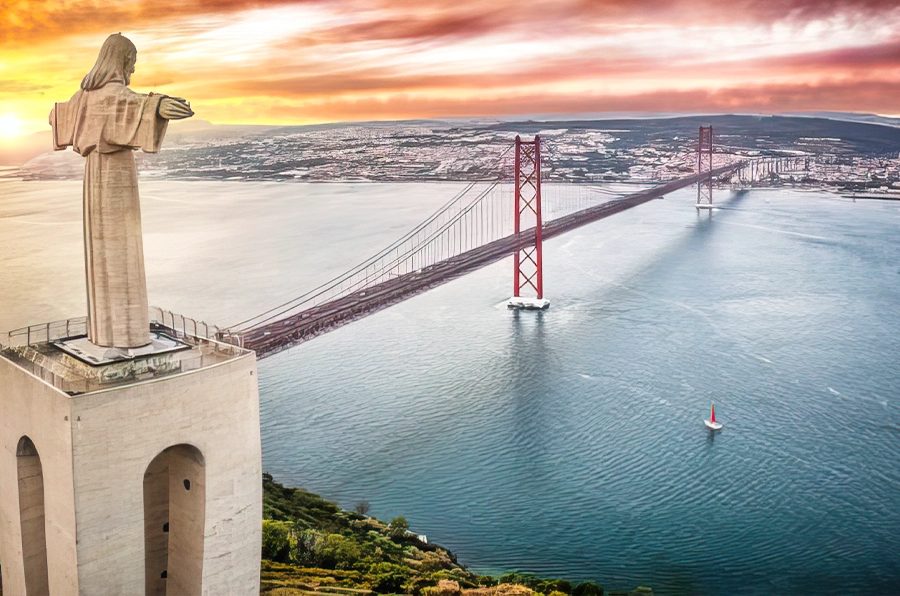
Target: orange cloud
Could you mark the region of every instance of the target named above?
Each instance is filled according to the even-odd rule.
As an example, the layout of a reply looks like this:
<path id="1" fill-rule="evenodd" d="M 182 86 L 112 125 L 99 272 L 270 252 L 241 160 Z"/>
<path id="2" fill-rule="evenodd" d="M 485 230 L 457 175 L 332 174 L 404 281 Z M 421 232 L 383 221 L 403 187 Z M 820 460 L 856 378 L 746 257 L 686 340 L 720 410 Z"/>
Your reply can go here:
<path id="1" fill-rule="evenodd" d="M 0 44 L 27 41 L 45 41 L 73 35 L 97 34 L 150 27 L 198 16 L 226 16 L 250 10 L 299 5 L 316 5 L 343 14 L 371 13 L 389 15 L 331 31 L 327 36 L 336 41 L 355 39 L 383 40 L 454 35 L 474 36 L 511 27 L 527 26 L 536 35 L 560 36 L 560 26 L 564 26 L 563 35 L 574 28 L 602 26 L 610 21 L 622 24 L 657 22 L 702 26 L 734 21 L 768 23 L 784 20 L 819 20 L 840 14 L 850 19 L 897 11 L 896 0 L 733 0 L 727 3 L 716 0 L 536 0 L 529 1 L 497 0 L 487 4 L 481 0 L 434 0 L 417 4 L 404 0 L 201 0 L 143 0 L 98 3 L 93 0 L 56 1 L 52 0 L 23 1 L 0 4 L 0 20 L 4 23 Z"/>
<path id="2" fill-rule="evenodd" d="M 26 41 L 46 41 L 77 35 L 110 33 L 122 30 L 152 26 L 190 16 L 224 14 L 271 5 L 298 4 L 290 0 L 244 1 L 214 0 L 194 0 L 187 2 L 176 0 L 139 0 L 131 2 L 110 2 L 100 3 L 90 0 L 76 0 L 69 2 L 49 0 L 33 0 L 0 4 L 0 20 L 4 23 L 0 44 L 4 45 Z"/>
<path id="3" fill-rule="evenodd" d="M 291 123 L 424 117 L 618 111 L 764 111 L 849 110 L 898 114 L 894 81 L 900 80 L 900 9 L 895 0 L 644 0 L 434 0 L 417 4 L 402 0 L 201 0 L 197 2 L 136 0 L 103 6 L 88 0 L 19 2 L 0 5 L 0 115 L 11 113 L 35 130 L 44 127 L 50 103 L 70 97 L 108 32 L 121 31 L 137 42 L 139 54 L 133 87 L 188 97 L 200 117 L 221 122 Z"/>
<path id="4" fill-rule="evenodd" d="M 897 108 L 895 98 L 900 92 L 900 83 L 869 82 L 862 92 L 842 84 L 804 85 L 775 85 L 721 89 L 713 91 L 697 90 L 686 91 L 664 90 L 634 95 L 573 96 L 536 94 L 496 97 L 476 103 L 464 99 L 428 98 L 398 94 L 385 101 L 372 99 L 334 98 L 297 106 L 283 103 L 271 106 L 255 104 L 264 120 L 287 116 L 293 120 L 338 121 L 362 121 L 384 119 L 438 118 L 447 116 L 474 117 L 508 114 L 542 115 L 591 114 L 606 112 L 695 113 L 766 113 L 820 111 L 855 111 L 861 102 L 872 107 L 874 112 L 890 113 Z"/>

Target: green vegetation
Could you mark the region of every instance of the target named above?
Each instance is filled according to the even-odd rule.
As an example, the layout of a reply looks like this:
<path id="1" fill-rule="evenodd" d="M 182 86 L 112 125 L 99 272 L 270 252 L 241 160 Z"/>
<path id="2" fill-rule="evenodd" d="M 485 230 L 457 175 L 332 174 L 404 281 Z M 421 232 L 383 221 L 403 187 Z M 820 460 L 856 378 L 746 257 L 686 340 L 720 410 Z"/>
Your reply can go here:
<path id="1" fill-rule="evenodd" d="M 267 596 L 375 596 L 379 594 L 406 594 L 417 596 L 604 596 L 604 589 L 591 581 L 575 585 L 564 579 L 548 579 L 517 572 L 506 573 L 498 577 L 476 575 L 457 563 L 455 555 L 442 547 L 424 542 L 408 531 L 409 525 L 404 517 L 396 517 L 388 524 L 365 515 L 370 508 L 367 502 L 360 503 L 354 512 L 346 511 L 314 494 L 301 489 L 287 488 L 273 481 L 272 475 L 263 474 L 264 505 L 261 594 Z M 653 596 L 649 588 L 640 587 L 632 591 L 608 591 L 606 596 Z"/>
<path id="2" fill-rule="evenodd" d="M 457 563 L 455 555 L 442 547 L 424 542 L 410 532 L 407 519 L 396 517 L 388 524 L 366 515 L 370 507 L 367 502 L 360 503 L 353 512 L 343 510 L 335 504 L 305 490 L 284 487 L 264 473 L 264 507 L 261 594 L 268 596 L 372 596 L 376 593 L 426 596 L 604 596 L 604 589 L 591 581 L 574 585 L 565 579 L 547 579 L 515 572 L 496 577 L 475 575 Z M 653 596 L 650 588 L 639 588 L 630 592 L 607 592 L 609 596 Z"/>

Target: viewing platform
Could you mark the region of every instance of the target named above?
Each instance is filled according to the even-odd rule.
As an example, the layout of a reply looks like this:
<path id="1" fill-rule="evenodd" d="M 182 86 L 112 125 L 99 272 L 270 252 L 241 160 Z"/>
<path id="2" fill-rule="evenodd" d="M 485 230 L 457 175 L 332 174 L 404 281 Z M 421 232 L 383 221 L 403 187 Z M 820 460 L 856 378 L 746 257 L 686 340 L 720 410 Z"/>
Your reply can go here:
<path id="1" fill-rule="evenodd" d="M 0 355 L 52 386 L 72 396 L 170 376 L 210 367 L 252 353 L 238 346 L 217 340 L 221 332 L 217 327 L 155 307 L 150 307 L 150 345 L 135 349 L 105 348 L 93 345 L 87 339 L 87 319 L 82 317 L 26 327 L 9 332 L 0 344 Z"/>

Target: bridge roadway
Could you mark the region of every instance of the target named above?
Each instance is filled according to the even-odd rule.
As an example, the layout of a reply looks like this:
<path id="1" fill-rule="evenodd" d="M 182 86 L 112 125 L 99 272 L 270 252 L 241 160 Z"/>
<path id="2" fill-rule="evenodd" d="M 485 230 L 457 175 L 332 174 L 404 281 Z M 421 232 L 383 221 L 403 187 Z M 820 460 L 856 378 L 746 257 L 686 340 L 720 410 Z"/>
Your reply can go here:
<path id="1" fill-rule="evenodd" d="M 534 227 L 489 243 L 423 269 L 408 273 L 349 295 L 310 308 L 287 317 L 241 333 L 242 345 L 255 351 L 259 359 L 273 355 L 343 325 L 383 309 L 504 258 L 534 243 Z M 543 239 L 547 240 L 582 226 L 637 206 L 698 182 L 702 175 L 697 174 L 676 180 L 555 219 L 543 224 Z M 743 162 L 717 168 L 702 176 L 717 176 L 738 169 Z"/>

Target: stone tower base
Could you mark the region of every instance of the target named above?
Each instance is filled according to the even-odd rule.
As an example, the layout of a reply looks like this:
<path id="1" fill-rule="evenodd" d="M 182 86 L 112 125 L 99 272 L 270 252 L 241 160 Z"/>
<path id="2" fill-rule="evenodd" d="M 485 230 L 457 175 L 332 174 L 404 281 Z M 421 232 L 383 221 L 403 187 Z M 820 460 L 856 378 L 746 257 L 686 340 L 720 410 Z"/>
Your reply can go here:
<path id="1" fill-rule="evenodd" d="M 250 351 L 190 337 L 190 347 L 150 366 L 137 360 L 109 365 L 112 369 L 89 368 L 50 343 L 5 349 L 0 354 L 0 559 L 4 594 L 37 596 L 202 595 L 259 594 L 262 502 L 258 394 L 255 355 Z"/>

